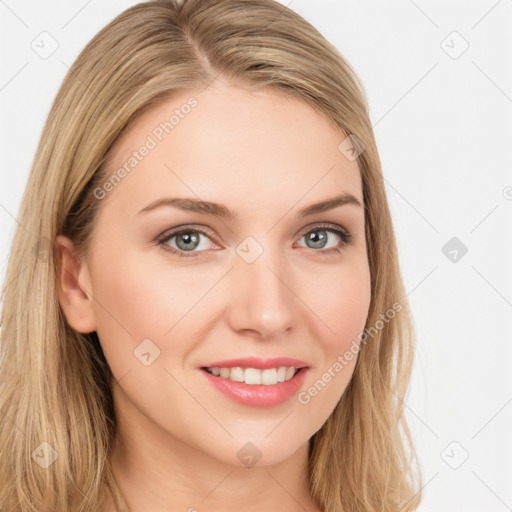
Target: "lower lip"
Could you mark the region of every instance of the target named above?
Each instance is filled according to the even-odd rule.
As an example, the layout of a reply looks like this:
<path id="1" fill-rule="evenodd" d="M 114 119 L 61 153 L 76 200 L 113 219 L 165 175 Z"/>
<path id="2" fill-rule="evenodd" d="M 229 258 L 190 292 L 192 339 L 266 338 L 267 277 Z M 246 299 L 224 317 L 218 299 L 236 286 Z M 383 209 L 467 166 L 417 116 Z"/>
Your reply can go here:
<path id="1" fill-rule="evenodd" d="M 255 407 L 270 407 L 278 405 L 284 402 L 297 393 L 297 392 L 303 384 L 308 368 L 305 367 L 295 374 L 290 380 L 271 385 L 252 385 L 241 382 L 232 381 L 228 378 L 224 378 L 212 375 L 205 370 L 200 370 L 206 377 L 211 384 L 218 390 L 235 401 L 242 404 Z"/>

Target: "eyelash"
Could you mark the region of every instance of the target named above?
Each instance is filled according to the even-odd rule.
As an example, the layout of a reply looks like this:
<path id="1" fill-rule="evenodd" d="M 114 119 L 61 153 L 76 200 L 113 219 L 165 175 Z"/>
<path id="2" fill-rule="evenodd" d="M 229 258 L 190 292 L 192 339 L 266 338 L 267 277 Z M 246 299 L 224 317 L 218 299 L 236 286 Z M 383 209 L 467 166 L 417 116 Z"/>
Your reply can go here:
<path id="1" fill-rule="evenodd" d="M 214 232 L 208 229 L 195 228 L 191 226 L 186 226 L 175 231 L 166 232 L 157 238 L 158 245 L 162 246 L 162 249 L 180 257 L 195 257 L 206 251 L 189 252 L 178 250 L 164 243 L 181 234 L 192 232 L 200 233 L 210 238 L 214 238 Z M 339 253 L 340 248 L 344 248 L 352 243 L 352 235 L 345 229 L 333 224 L 322 224 L 316 226 L 301 234 L 300 239 L 311 232 L 324 230 L 339 235 L 341 242 L 339 246 L 324 250 L 317 250 L 311 249 L 314 253 L 319 253 L 325 256 L 337 252 Z"/>

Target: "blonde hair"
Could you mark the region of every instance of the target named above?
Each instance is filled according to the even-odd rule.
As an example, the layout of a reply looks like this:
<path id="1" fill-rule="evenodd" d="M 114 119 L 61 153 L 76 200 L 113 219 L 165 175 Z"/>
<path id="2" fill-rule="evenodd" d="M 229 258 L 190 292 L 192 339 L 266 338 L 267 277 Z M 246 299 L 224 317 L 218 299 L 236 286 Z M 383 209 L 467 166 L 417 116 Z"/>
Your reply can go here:
<path id="1" fill-rule="evenodd" d="M 391 512 L 416 510 L 421 498 L 421 476 L 411 436 L 404 415 L 404 401 L 413 362 L 413 326 L 399 268 L 395 237 L 364 89 L 350 65 L 316 29 L 296 13 L 273 0 L 162 0 L 138 3 L 118 15 L 87 44 L 69 70 L 57 94 L 42 133 L 21 205 L 4 285 L 1 338 L 0 395 L 0 509 L 4 512 L 51 511 L 102 512 L 113 502 L 119 511 L 127 508 L 113 476 L 109 459 L 116 425 L 111 392 L 112 374 L 102 353 L 96 333 L 82 334 L 70 328 L 59 306 L 56 283 L 58 266 L 54 242 L 59 233 L 72 239 L 80 252 L 88 248 L 99 203 L 93 192 L 105 177 L 108 152 L 120 135 L 146 111 L 177 92 L 205 88 L 218 77 L 245 87 L 263 87 L 304 100 L 340 132 L 340 141 L 351 134 L 364 150 L 357 159 L 363 186 L 372 298 L 366 325 L 371 329 L 392 304 L 401 304 L 400 313 L 375 331 L 360 351 L 352 379 L 332 414 L 311 440 L 309 466 L 311 493 L 324 510 L 331 512 Z M 39 456 L 50 460 L 57 457 L 47 468 L 36 463 Z"/>

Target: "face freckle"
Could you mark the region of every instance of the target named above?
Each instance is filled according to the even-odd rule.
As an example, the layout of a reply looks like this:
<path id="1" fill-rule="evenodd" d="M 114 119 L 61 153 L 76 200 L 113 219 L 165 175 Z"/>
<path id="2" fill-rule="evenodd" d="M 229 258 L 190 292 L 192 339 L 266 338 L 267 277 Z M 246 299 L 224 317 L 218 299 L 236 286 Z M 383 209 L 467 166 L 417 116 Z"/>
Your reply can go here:
<path id="1" fill-rule="evenodd" d="M 297 399 L 299 392 L 306 392 L 336 361 L 364 329 L 370 301 L 370 274 L 367 260 L 362 185 L 357 162 L 348 160 L 337 148 L 344 136 L 308 105 L 296 99 L 264 90 L 252 91 L 225 84 L 215 84 L 203 91 L 190 91 L 177 95 L 146 112 L 115 145 L 108 161 L 110 171 L 121 168 L 129 156 L 142 147 L 158 126 L 192 97 L 198 103 L 138 161 L 136 166 L 102 198 L 88 264 L 97 332 L 108 363 L 119 382 L 113 389 L 120 435 L 129 440 L 138 435 L 150 436 L 164 450 L 186 445 L 223 462 L 241 465 L 237 452 L 248 442 L 258 447 L 263 462 L 271 464 L 288 458 L 322 426 L 339 400 L 351 378 L 357 360 L 356 356 L 305 404 Z M 264 406 L 237 401 L 214 386 L 202 368 L 212 362 L 248 357 L 268 358 L 287 357 L 305 361 L 304 380 L 291 396 L 276 405 Z M 189 236 L 168 238 L 166 244 L 177 251 L 195 253 L 182 256 L 164 249 L 157 239 L 177 228 L 188 229 Z M 305 207 L 335 198 L 337 206 L 300 216 Z M 156 201 L 167 199 L 169 203 L 141 212 Z M 345 244 L 337 229 L 350 234 L 350 243 Z M 275 430 L 275 425 L 293 411 L 291 418 Z"/>

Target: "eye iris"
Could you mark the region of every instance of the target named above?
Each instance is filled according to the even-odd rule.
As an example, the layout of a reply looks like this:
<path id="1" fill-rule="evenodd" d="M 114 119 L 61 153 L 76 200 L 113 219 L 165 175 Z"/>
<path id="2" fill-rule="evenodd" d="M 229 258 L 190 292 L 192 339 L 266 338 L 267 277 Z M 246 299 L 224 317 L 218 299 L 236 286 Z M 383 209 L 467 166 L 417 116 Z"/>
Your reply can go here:
<path id="1" fill-rule="evenodd" d="M 327 236 L 327 231 L 325 230 L 315 230 L 306 235 L 307 242 L 312 241 L 314 245 L 312 248 L 323 248 L 328 237 Z M 320 235 L 316 234 L 320 233 Z"/>
<path id="2" fill-rule="evenodd" d="M 186 232 L 176 235 L 176 243 L 179 248 L 186 251 L 188 250 L 195 249 L 199 243 L 199 234 L 192 232 Z M 193 243 L 197 244 L 192 248 L 186 245 L 185 246 L 181 246 L 182 241 L 186 244 Z"/>

